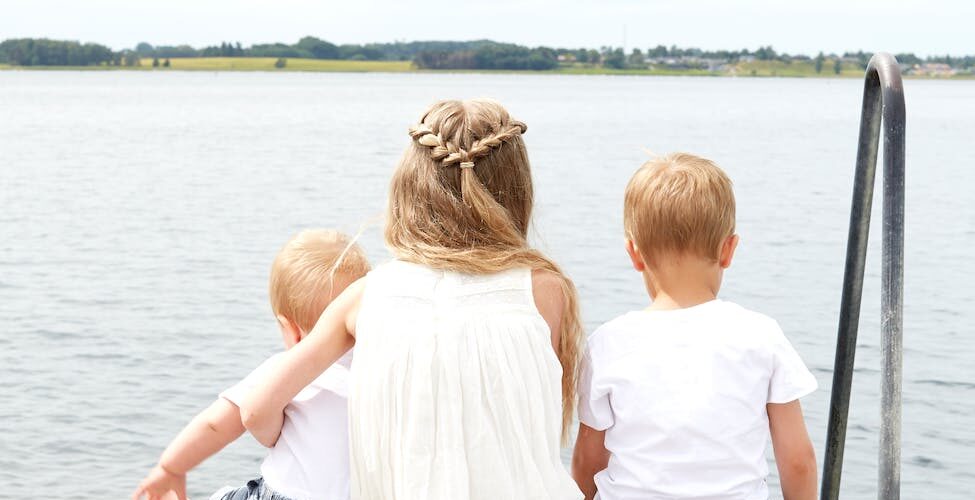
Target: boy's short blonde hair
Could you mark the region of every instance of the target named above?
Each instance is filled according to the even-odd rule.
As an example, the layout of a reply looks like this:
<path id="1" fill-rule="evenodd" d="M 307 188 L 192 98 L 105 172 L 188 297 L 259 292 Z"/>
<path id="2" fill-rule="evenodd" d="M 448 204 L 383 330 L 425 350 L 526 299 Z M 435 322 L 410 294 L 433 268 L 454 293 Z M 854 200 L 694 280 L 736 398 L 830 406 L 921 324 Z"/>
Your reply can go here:
<path id="1" fill-rule="evenodd" d="M 336 283 L 346 285 L 363 276 L 369 271 L 369 263 L 362 249 L 345 235 L 335 230 L 316 229 L 302 231 L 285 244 L 276 257 L 270 270 L 269 292 L 272 309 L 275 315 L 281 315 L 291 320 L 305 333 L 311 330 L 330 301 L 337 294 L 332 290 Z"/>
<path id="2" fill-rule="evenodd" d="M 731 181 L 723 171 L 712 161 L 686 153 L 673 153 L 646 162 L 632 177 L 626 188 L 624 207 L 624 226 L 628 238 L 634 242 L 645 259 L 658 252 L 690 253 L 703 258 L 717 259 L 722 242 L 735 232 L 735 200 Z"/>

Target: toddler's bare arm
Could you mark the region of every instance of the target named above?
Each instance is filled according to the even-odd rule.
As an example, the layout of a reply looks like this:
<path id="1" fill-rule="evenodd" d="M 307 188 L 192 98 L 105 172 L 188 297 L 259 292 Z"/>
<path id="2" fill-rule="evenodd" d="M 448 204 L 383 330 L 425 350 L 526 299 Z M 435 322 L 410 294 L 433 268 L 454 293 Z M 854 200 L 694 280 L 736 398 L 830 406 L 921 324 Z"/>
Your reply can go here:
<path id="1" fill-rule="evenodd" d="M 784 500 L 815 500 L 817 496 L 817 468 L 815 452 L 808 435 L 799 400 L 782 404 L 768 404 L 767 408 L 773 449 L 779 474 Z"/>
<path id="2" fill-rule="evenodd" d="M 161 498 L 168 492 L 174 492 L 179 499 L 185 499 L 186 474 L 205 460 L 241 436 L 245 430 L 242 423 L 239 408 L 225 399 L 220 398 L 199 414 L 183 429 L 164 451 L 157 465 L 141 483 L 133 494 L 133 499 L 138 499 L 145 495 L 150 499 Z"/>

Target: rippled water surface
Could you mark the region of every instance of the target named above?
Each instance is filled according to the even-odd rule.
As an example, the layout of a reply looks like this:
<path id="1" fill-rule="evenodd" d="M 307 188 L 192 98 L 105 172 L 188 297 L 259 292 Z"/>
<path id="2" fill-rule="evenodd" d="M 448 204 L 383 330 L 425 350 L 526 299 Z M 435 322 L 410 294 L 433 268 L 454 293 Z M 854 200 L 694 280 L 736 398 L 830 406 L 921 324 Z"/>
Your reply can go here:
<path id="1" fill-rule="evenodd" d="M 281 346 L 265 296 L 267 272 L 275 251 L 298 229 L 309 227 L 367 228 L 362 240 L 375 262 L 386 258 L 378 230 L 389 173 L 407 140 L 406 129 L 435 98 L 493 96 L 525 122 L 537 186 L 536 243 L 563 264 L 579 285 L 587 328 L 646 303 L 639 276 L 629 270 L 622 248 L 621 199 L 624 183 L 649 152 L 688 150 L 716 159 L 736 182 L 742 243 L 721 296 L 776 317 L 819 380 L 821 389 L 802 402 L 821 463 L 862 84 L 849 80 L 749 79 L 514 75 L 23 72 L 0 72 L 0 479 L 7 498 L 43 492 L 43 497 L 120 499 L 134 487 L 167 443 L 195 412 Z M 975 83 L 908 80 L 908 148 L 903 465 L 903 498 L 970 498 L 975 482 L 975 381 L 973 332 L 975 193 Z M 875 498 L 879 407 L 879 241 L 871 243 L 843 487 L 845 498 Z M 263 452 L 246 437 L 190 475 L 191 494 L 201 499 L 223 484 L 236 484 L 255 474 Z"/>

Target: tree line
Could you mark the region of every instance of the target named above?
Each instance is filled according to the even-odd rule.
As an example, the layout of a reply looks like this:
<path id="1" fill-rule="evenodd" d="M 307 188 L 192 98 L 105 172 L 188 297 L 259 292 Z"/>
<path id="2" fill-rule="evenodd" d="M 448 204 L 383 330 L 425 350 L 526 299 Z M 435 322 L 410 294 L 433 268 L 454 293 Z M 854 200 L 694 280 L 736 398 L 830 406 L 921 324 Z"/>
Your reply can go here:
<path id="1" fill-rule="evenodd" d="M 417 53 L 414 57 L 414 62 L 417 67 L 425 69 L 469 69 L 492 70 L 547 70 L 557 68 L 559 64 L 558 54 L 556 50 L 544 47 L 532 48 L 510 44 L 488 43 L 473 49 L 447 50 L 424 50 Z"/>
<path id="2" fill-rule="evenodd" d="M 421 69 L 546 70 L 567 66 L 604 67 L 614 69 L 643 69 L 659 63 L 671 68 L 707 69 L 716 62 L 735 63 L 745 60 L 774 61 L 813 61 L 817 72 L 821 72 L 828 58 L 838 74 L 842 64 L 854 63 L 864 68 L 872 54 L 862 51 L 827 55 L 821 52 L 815 57 L 777 52 L 772 46 L 764 46 L 754 50 L 707 50 L 660 45 L 643 50 L 634 47 L 628 54 L 620 47 L 576 48 L 529 47 L 487 40 L 465 41 L 421 41 L 363 44 L 335 44 L 316 37 L 305 36 L 293 44 L 278 43 L 255 44 L 245 48 L 240 42 L 225 41 L 220 44 L 197 48 L 187 45 L 152 45 L 143 41 L 134 48 L 115 51 L 101 44 L 29 38 L 11 39 L 0 42 L 0 62 L 20 66 L 90 66 L 94 65 L 139 66 L 142 59 L 152 59 L 154 66 L 169 67 L 169 58 L 208 57 L 259 57 L 313 59 L 411 61 Z M 930 56 L 923 59 L 909 52 L 895 55 L 902 64 L 943 63 L 956 68 L 967 69 L 975 67 L 975 56 Z"/>
<path id="3" fill-rule="evenodd" d="M 44 39 L 10 39 L 0 42 L 0 62 L 22 66 L 81 66 L 104 65 L 124 65 L 124 54 L 116 52 L 105 46 L 92 43 L 82 43 L 71 41 L 59 41 Z"/>

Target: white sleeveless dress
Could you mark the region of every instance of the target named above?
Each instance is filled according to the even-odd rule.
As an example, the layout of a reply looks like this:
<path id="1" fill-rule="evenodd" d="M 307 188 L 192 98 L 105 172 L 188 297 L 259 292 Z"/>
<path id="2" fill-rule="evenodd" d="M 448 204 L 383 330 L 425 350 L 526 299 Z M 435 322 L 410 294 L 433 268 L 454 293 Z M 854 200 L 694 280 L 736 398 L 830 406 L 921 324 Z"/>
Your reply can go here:
<path id="1" fill-rule="evenodd" d="M 518 269 L 492 275 L 468 275 L 443 271 L 395 260 L 369 272 L 358 315 L 349 402 L 352 498 L 366 500 L 579 499 L 583 497 L 560 461 L 561 367 L 551 347 L 549 328 L 534 306 L 530 269 Z"/>

